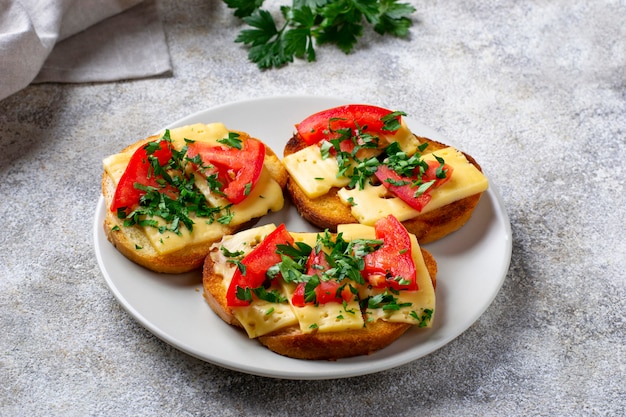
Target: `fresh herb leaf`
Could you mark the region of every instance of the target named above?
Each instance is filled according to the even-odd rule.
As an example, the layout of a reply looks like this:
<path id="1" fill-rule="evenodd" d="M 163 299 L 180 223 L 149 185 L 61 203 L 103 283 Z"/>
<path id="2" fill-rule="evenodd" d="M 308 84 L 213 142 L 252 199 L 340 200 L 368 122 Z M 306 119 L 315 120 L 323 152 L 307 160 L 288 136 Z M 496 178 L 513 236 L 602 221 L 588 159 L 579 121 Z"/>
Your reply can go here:
<path id="1" fill-rule="evenodd" d="M 397 142 L 392 142 L 385 150 L 388 156 L 384 162 L 387 166 L 397 172 L 400 176 L 409 177 L 414 177 L 417 168 L 419 168 L 418 172 L 424 172 L 428 167 L 427 163 L 422 158 L 420 152 L 417 152 L 410 156 L 406 152 L 402 150 Z"/>
<path id="2" fill-rule="evenodd" d="M 374 25 L 374 29 L 378 34 L 383 35 L 387 33 L 397 37 L 404 37 L 408 35 L 408 30 L 412 23 L 408 16 L 414 12 L 415 12 L 415 8 L 407 3 L 398 3 L 397 1 L 389 0 L 380 0 L 380 12 L 372 22 Z"/>
<path id="3" fill-rule="evenodd" d="M 419 184 L 416 191 L 414 193 L 414 197 L 416 197 L 416 198 L 420 196 L 426 192 L 434 185 L 435 182 L 436 181 L 432 180 L 427 182 Z"/>
<path id="4" fill-rule="evenodd" d="M 236 258 L 240 259 L 243 257 L 244 253 L 243 251 L 237 251 L 231 252 L 229 249 L 222 245 L 220 249 L 224 256 L 228 258 Z"/>
<path id="5" fill-rule="evenodd" d="M 418 327 L 426 327 L 431 320 L 432 320 L 433 310 L 431 309 L 421 309 L 421 315 L 419 314 L 415 311 L 411 311 L 410 314 L 411 317 L 418 321 Z"/>
<path id="6" fill-rule="evenodd" d="M 259 8 L 263 4 L 263 0 L 224 0 L 224 1 L 230 9 L 235 9 L 234 16 L 242 18 L 250 15 Z"/>
<path id="7" fill-rule="evenodd" d="M 386 131 L 394 132 L 401 128 L 401 123 L 398 116 L 406 116 L 406 113 L 401 111 L 395 111 L 387 115 L 380 119 L 384 122 L 383 128 L 382 129 Z"/>
<path id="8" fill-rule="evenodd" d="M 387 291 L 383 292 L 367 298 L 361 301 L 363 305 L 370 309 L 381 309 L 384 311 L 396 311 L 402 308 L 406 307 L 410 307 L 413 303 L 398 303 L 398 299 L 392 294 Z"/>
<path id="9" fill-rule="evenodd" d="M 252 186 L 252 183 L 246 183 L 244 186 L 244 196 L 248 196 L 250 194 Z"/>
<path id="10" fill-rule="evenodd" d="M 309 62 L 316 60 L 315 45 L 334 44 L 346 54 L 352 52 L 367 25 L 371 26 L 375 32 L 381 35 L 387 34 L 397 37 L 406 37 L 412 22 L 409 16 L 416 10 L 409 3 L 401 3 L 397 0 L 293 0 L 290 6 L 281 6 L 281 24 L 266 10 L 261 8 L 263 4 L 262 0 L 247 1 L 243 0 L 224 0 L 228 7 L 234 10 L 234 15 L 242 19 L 250 28 L 241 31 L 234 41 L 249 46 L 248 58 L 262 69 L 277 68 L 292 62 L 294 58 L 305 59 Z"/>
<path id="11" fill-rule="evenodd" d="M 358 186 L 359 189 L 363 189 L 367 180 L 376 172 L 380 163 L 375 157 L 372 157 L 367 159 L 359 161 L 353 168 L 352 172 L 350 176 L 351 178 L 348 188 L 354 188 Z"/>
<path id="12" fill-rule="evenodd" d="M 289 62 L 293 62 L 293 55 L 288 53 L 284 37 L 284 33 L 286 29 L 286 25 L 279 29 L 277 28 L 276 23 L 269 12 L 261 9 L 256 11 L 251 15 L 243 18 L 244 22 L 254 29 L 243 29 L 234 41 L 250 46 L 248 54 L 249 59 L 257 64 L 260 69 L 276 67 L 280 67 Z"/>
<path id="13" fill-rule="evenodd" d="M 251 291 L 260 299 L 272 303 L 283 303 L 287 302 L 287 298 L 281 295 L 280 291 L 275 290 L 267 291 L 264 287 L 260 286 L 262 287 L 255 288 Z"/>
<path id="14" fill-rule="evenodd" d="M 320 150 L 322 158 L 322 159 L 326 159 L 331 156 L 330 152 L 332 148 L 333 150 L 333 144 L 327 140 L 323 140 L 320 144 Z"/>
<path id="15" fill-rule="evenodd" d="M 225 213 L 220 217 L 216 220 L 221 224 L 228 225 L 232 220 L 234 216 L 234 213 L 230 211 L 230 205 L 225 207 Z"/>
<path id="16" fill-rule="evenodd" d="M 241 150 L 242 148 L 242 141 L 240 138 L 240 134 L 239 134 L 235 132 L 229 132 L 227 138 L 218 139 L 217 142 L 221 143 L 227 146 Z"/>
<path id="17" fill-rule="evenodd" d="M 447 174 L 448 170 L 444 168 L 445 163 L 444 159 L 433 154 L 433 155 L 439 164 L 439 165 L 436 170 L 436 177 L 439 179 L 443 179 L 447 177 Z"/>
<path id="18" fill-rule="evenodd" d="M 396 180 L 392 178 L 388 178 L 384 181 L 394 186 L 401 186 L 406 185 L 411 183 L 411 182 L 403 180 Z"/>
<path id="19" fill-rule="evenodd" d="M 246 265 L 239 259 L 233 259 L 226 261 L 233 264 L 238 268 L 242 275 L 246 276 L 247 269 Z"/>
<path id="20" fill-rule="evenodd" d="M 235 295 L 237 299 L 244 301 L 252 301 L 252 292 L 249 287 L 243 288 L 237 285 L 236 289 L 236 293 Z"/>

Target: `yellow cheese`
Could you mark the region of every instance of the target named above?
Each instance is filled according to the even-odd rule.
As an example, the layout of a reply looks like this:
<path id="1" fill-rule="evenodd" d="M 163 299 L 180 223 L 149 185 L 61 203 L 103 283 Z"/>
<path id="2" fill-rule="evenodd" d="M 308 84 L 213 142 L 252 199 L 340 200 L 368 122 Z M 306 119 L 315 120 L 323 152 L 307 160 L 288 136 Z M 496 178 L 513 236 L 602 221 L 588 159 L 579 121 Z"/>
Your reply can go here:
<path id="1" fill-rule="evenodd" d="M 337 229 L 337 233 L 342 233 L 344 240 L 349 241 L 356 239 L 376 239 L 375 233 L 375 229 L 373 227 L 355 223 L 353 224 L 344 224 L 338 225 Z"/>
<path id="2" fill-rule="evenodd" d="M 488 181 L 484 174 L 466 159 L 462 152 L 452 147 L 448 147 L 434 152 L 430 154 L 424 155 L 423 159 L 427 161 L 436 161 L 435 156 L 439 157 L 444 159 L 446 163 L 453 167 L 454 171 L 450 179 L 442 186 L 435 189 L 431 192 L 432 198 L 423 210 L 422 213 L 434 210 L 443 206 L 478 193 L 486 191 L 488 187 Z"/>
<path id="3" fill-rule="evenodd" d="M 261 300 L 255 300 L 249 307 L 232 307 L 232 313 L 242 325 L 251 339 L 284 327 L 295 325 L 299 322 L 288 303 L 271 303 Z M 273 224 L 268 224 L 243 231 L 233 235 L 225 236 L 221 241 L 214 244 L 211 253 L 211 257 L 214 263 L 214 272 L 223 277 L 222 284 L 227 291 L 236 268 L 235 264 L 229 262 L 220 249 L 223 246 L 231 252 L 242 251 L 246 255 L 277 227 Z"/>
<path id="4" fill-rule="evenodd" d="M 381 308 L 377 309 L 367 309 L 366 314 L 367 320 L 375 321 L 380 319 L 391 322 L 401 322 L 416 325 L 421 318 L 430 317 L 427 321 L 425 318 L 422 327 L 431 327 L 434 316 L 435 306 L 435 292 L 430 275 L 424 261 L 420 248 L 414 235 L 410 235 L 412 245 L 411 249 L 416 269 L 416 278 L 418 287 L 418 291 L 400 291 L 397 295 L 397 304 L 410 303 L 408 307 L 403 307 L 398 310 L 385 311 Z M 360 294 L 361 296 L 370 295 L 374 295 L 385 290 L 373 289 Z"/>
<path id="5" fill-rule="evenodd" d="M 233 235 L 224 235 L 220 241 L 214 243 L 211 248 L 210 255 L 214 265 L 213 270 L 217 275 L 221 275 L 223 279 L 222 283 L 226 291 L 230 285 L 236 266 L 224 254 L 221 249 L 223 247 L 232 253 L 243 252 L 243 256 L 248 254 L 277 227 L 273 224 L 269 224 L 260 226 L 241 231 Z"/>
<path id="6" fill-rule="evenodd" d="M 132 156 L 132 152 L 121 153 L 112 155 L 107 157 L 103 161 L 103 165 L 104 169 L 107 174 L 113 181 L 116 187 L 123 174 Z"/>
<path id="7" fill-rule="evenodd" d="M 432 199 L 421 212 L 412 208 L 399 198 L 394 196 L 382 185 L 376 186 L 366 183 L 364 189 L 347 189 L 350 179 L 342 176 L 338 177 L 339 168 L 335 157 L 322 158 L 319 145 L 312 145 L 284 158 L 283 162 L 291 177 L 309 198 L 314 199 L 325 194 L 333 187 L 339 188 L 338 195 L 342 202 L 351 208 L 352 215 L 362 224 L 373 225 L 375 221 L 392 213 L 401 222 L 470 196 L 485 191 L 488 187 L 488 180 L 479 170 L 466 159 L 463 153 L 452 147 L 425 154 L 422 158 L 427 161 L 435 159 L 434 155 L 443 158 L 445 162 L 454 168 L 454 173 L 449 181 L 431 192 Z M 418 150 L 419 142 L 403 122 L 402 128 L 393 136 L 381 136 L 381 140 L 397 141 L 402 149 L 410 155 Z"/>
<path id="8" fill-rule="evenodd" d="M 206 219 L 196 217 L 195 215 L 189 215 L 194 223 L 192 233 L 185 227 L 179 227 L 180 234 L 168 231 L 162 233 L 156 228 L 147 226 L 142 228 L 145 234 L 157 252 L 161 254 L 171 253 L 186 246 L 208 242 L 218 239 L 229 231 L 227 226 L 215 221 L 209 224 Z M 160 226 L 165 225 L 165 221 L 159 217 L 153 217 L 152 219 L 157 221 Z"/>
<path id="9" fill-rule="evenodd" d="M 373 225 L 375 221 L 390 214 L 394 215 L 398 220 L 402 221 L 413 218 L 420 214 L 429 212 L 456 201 L 484 191 L 488 188 L 488 180 L 477 168 L 466 159 L 463 153 L 452 147 L 448 147 L 423 156 L 426 161 L 435 160 L 435 155 L 444 159 L 446 163 L 453 167 L 454 171 L 450 179 L 442 186 L 431 191 L 432 200 L 420 212 L 412 208 L 399 198 L 391 195 L 383 185 L 375 186 L 367 184 L 363 190 L 355 189 L 350 190 L 343 188 L 338 191 L 338 196 L 345 204 L 350 206 L 353 215 L 361 224 Z"/>
<path id="10" fill-rule="evenodd" d="M 366 182 L 363 190 L 342 188 L 338 191 L 337 195 L 344 204 L 349 205 L 352 215 L 362 224 L 371 226 L 379 219 L 392 214 L 400 221 L 403 221 L 415 217 L 418 212 L 409 206 L 397 197 L 391 197 L 387 189 L 382 185 L 374 186 Z"/>
<path id="11" fill-rule="evenodd" d="M 296 325 L 298 321 L 297 317 L 295 316 L 291 307 L 288 303 L 271 303 L 261 300 L 257 300 L 249 306 L 245 307 L 236 307 L 232 308 L 233 314 L 242 325 L 250 338 L 255 338 L 285 327 Z"/>
<path id="12" fill-rule="evenodd" d="M 266 236 L 276 229 L 276 225 L 271 223 L 264 225 L 255 227 L 241 231 L 233 235 L 224 236 L 221 240 L 213 245 L 214 248 L 219 249 L 222 245 L 231 252 L 242 251 L 245 255 L 252 251 L 254 247 L 264 240 Z M 216 251 L 224 258 L 216 258 L 219 264 L 226 260 L 221 251 Z"/>
<path id="13" fill-rule="evenodd" d="M 401 120 L 401 126 L 399 130 L 393 135 L 389 135 L 385 136 L 389 145 L 392 142 L 398 142 L 401 149 L 405 152 L 410 155 L 414 154 L 417 150 L 420 144 L 419 140 L 417 138 L 411 131 L 406 124 L 403 117 Z"/>
<path id="14" fill-rule="evenodd" d="M 317 145 L 312 145 L 297 152 L 287 156 L 283 159 L 283 163 L 291 178 L 295 180 L 298 185 L 309 198 L 315 198 L 325 194 L 333 187 L 342 187 L 349 184 L 350 179 L 346 177 L 337 177 L 339 170 L 336 158 L 330 157 L 324 159 L 321 155 L 320 147 Z"/>
<path id="15" fill-rule="evenodd" d="M 174 147 L 179 150 L 183 148 L 186 144 L 185 139 L 190 139 L 199 142 L 205 142 L 215 146 L 221 145 L 217 140 L 227 138 L 229 131 L 225 125 L 220 123 L 203 124 L 199 123 L 176 128 L 170 130 L 170 138 Z"/>
<path id="16" fill-rule="evenodd" d="M 293 306 L 292 308 L 299 322 L 301 332 L 307 334 L 315 331 L 324 332 L 335 332 L 363 328 L 364 322 L 359 305 L 358 301 L 353 301 L 345 305 L 335 302 L 330 302 L 319 306 L 309 305 L 302 307 L 297 307 Z M 291 284 L 286 290 L 290 300 L 296 286 Z"/>
<path id="17" fill-rule="evenodd" d="M 156 228 L 147 226 L 142 228 L 144 232 L 158 253 L 165 254 L 177 251 L 188 245 L 199 244 L 217 239 L 229 232 L 229 227 L 242 224 L 254 218 L 263 216 L 269 211 L 277 211 L 283 208 L 284 202 L 281 186 L 271 176 L 265 166 L 258 181 L 248 197 L 239 204 L 231 206 L 229 210 L 233 216 L 230 223 L 226 225 L 204 218 L 198 218 L 194 215 L 189 216 L 194 222 L 193 233 L 184 227 L 180 228 L 180 234 L 169 232 L 162 233 Z M 185 144 L 184 139 L 219 144 L 216 140 L 228 137 L 228 130 L 221 122 L 211 124 L 196 124 L 170 130 L 170 137 L 172 141 L 173 147 L 180 150 Z M 119 154 L 109 156 L 103 160 L 104 169 L 116 185 L 124 172 L 133 152 L 124 152 Z M 230 203 L 222 197 L 211 194 L 205 179 L 197 175 L 197 183 L 199 188 L 213 207 L 225 206 Z M 160 217 L 153 218 L 161 225 L 166 224 Z M 222 215 L 227 215 L 227 211 L 223 211 Z"/>

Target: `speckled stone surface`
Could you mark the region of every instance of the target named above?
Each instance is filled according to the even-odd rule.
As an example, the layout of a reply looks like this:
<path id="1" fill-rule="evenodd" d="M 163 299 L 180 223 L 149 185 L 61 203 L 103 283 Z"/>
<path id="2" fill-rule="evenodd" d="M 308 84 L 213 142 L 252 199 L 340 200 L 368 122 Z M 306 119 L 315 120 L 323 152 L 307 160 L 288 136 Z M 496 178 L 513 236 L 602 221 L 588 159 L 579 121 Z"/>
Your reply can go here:
<path id="1" fill-rule="evenodd" d="M 417 10 L 409 41 L 365 34 L 363 45 L 348 57 L 331 48 L 319 48 L 317 63 L 298 62 L 279 70 L 261 72 L 246 60 L 246 51 L 233 42 L 241 26 L 222 2 L 204 0 L 159 1 L 174 69 L 170 76 L 127 82 L 79 85 L 33 85 L 0 102 L 0 357 L 0 416 L 169 415 L 186 416 L 297 415 L 320 416 L 583 415 L 619 416 L 626 414 L 626 241 L 625 177 L 626 125 L 626 6 L 625 0 L 484 1 L 468 0 L 413 2 Z M 234 372 L 194 359 L 154 337 L 123 310 L 107 287 L 94 256 L 92 230 L 103 157 L 185 115 L 231 101 L 288 94 L 338 96 L 399 108 L 448 137 L 479 160 L 501 193 L 512 224 L 513 252 L 509 273 L 495 301 L 472 327 L 445 347 L 406 366 L 365 377 L 327 381 L 276 380 Z"/>

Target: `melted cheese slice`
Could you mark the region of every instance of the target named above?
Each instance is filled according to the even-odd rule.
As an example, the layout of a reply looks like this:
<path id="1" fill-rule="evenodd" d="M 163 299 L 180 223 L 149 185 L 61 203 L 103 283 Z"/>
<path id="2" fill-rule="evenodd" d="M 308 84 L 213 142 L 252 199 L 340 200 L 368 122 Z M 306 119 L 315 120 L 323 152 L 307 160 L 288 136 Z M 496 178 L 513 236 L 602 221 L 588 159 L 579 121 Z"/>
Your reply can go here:
<path id="1" fill-rule="evenodd" d="M 190 139 L 199 142 L 204 142 L 214 146 L 222 145 L 216 141 L 228 137 L 229 130 L 227 128 L 223 123 L 217 123 L 205 124 L 200 123 L 176 128 L 170 130 L 170 138 L 174 147 L 180 150 L 186 144 L 185 139 Z"/>
<path id="2" fill-rule="evenodd" d="M 283 164 L 290 175 L 309 198 L 316 198 L 325 194 L 333 187 L 343 187 L 349 185 L 350 179 L 342 176 L 338 178 L 339 167 L 336 158 L 322 158 L 319 145 L 312 145 L 295 153 L 285 156 L 283 160 Z"/>
<path id="3" fill-rule="evenodd" d="M 279 329 L 297 324 L 298 320 L 291 307 L 288 303 L 272 303 L 262 300 L 255 300 L 249 307 L 232 307 L 233 314 L 242 325 L 250 338 L 255 338 Z M 237 267 L 226 258 L 220 249 L 221 245 L 232 252 L 242 251 L 247 254 L 277 227 L 273 223 L 240 232 L 234 235 L 225 236 L 220 242 L 213 245 L 216 250 L 211 251 L 211 256 L 214 263 L 214 272 L 223 276 L 222 286 L 227 290 Z"/>
<path id="4" fill-rule="evenodd" d="M 330 302 L 319 306 L 307 305 L 303 307 L 297 307 L 293 306 L 292 308 L 298 320 L 301 332 L 305 334 L 316 331 L 323 332 L 334 332 L 360 329 L 364 327 L 364 321 L 357 301 L 352 301 L 345 305 L 334 302 Z M 295 285 L 286 285 L 285 289 L 290 300 L 296 287 Z"/>
<path id="5" fill-rule="evenodd" d="M 258 182 L 247 198 L 240 203 L 230 207 L 230 211 L 233 216 L 231 222 L 227 225 L 204 218 L 190 216 L 194 223 L 192 233 L 185 227 L 180 228 L 180 234 L 167 231 L 162 233 L 156 228 L 147 226 L 142 228 L 152 245 L 159 254 L 167 254 L 180 250 L 188 245 L 200 244 L 218 239 L 235 226 L 264 215 L 271 211 L 277 211 L 283 208 L 284 202 L 281 186 L 271 176 L 268 170 L 264 167 Z M 170 130 L 170 136 L 174 148 L 180 150 L 185 144 L 186 139 L 218 145 L 217 140 L 227 137 L 229 131 L 221 122 L 211 124 L 196 124 Z M 104 159 L 103 163 L 105 171 L 117 185 L 128 164 L 133 151 L 112 155 Z M 211 205 L 215 207 L 228 205 L 224 198 L 211 194 L 206 181 L 198 174 L 197 179 L 198 187 L 205 196 Z M 162 226 L 165 222 L 160 217 L 153 217 Z"/>
<path id="6" fill-rule="evenodd" d="M 403 200 L 390 194 L 383 185 L 374 186 L 368 183 L 363 190 L 355 189 L 350 190 L 343 188 L 338 191 L 338 195 L 344 204 L 349 205 L 353 216 L 362 224 L 373 225 L 377 220 L 390 214 L 394 215 L 398 220 L 403 221 L 434 210 L 459 200 L 484 191 L 488 188 L 488 180 L 477 168 L 466 159 L 463 153 L 452 147 L 448 147 L 423 156 L 426 161 L 435 160 L 435 155 L 444 159 L 446 163 L 453 167 L 454 171 L 450 179 L 443 185 L 431 191 L 432 200 L 420 212 L 407 205 Z"/>
<path id="7" fill-rule="evenodd" d="M 401 120 L 401 126 L 399 130 L 393 135 L 389 135 L 385 137 L 389 145 L 394 141 L 399 143 L 400 148 L 406 152 L 410 155 L 414 154 L 418 149 L 420 142 L 417 138 L 411 131 L 406 124 L 403 117 Z"/>

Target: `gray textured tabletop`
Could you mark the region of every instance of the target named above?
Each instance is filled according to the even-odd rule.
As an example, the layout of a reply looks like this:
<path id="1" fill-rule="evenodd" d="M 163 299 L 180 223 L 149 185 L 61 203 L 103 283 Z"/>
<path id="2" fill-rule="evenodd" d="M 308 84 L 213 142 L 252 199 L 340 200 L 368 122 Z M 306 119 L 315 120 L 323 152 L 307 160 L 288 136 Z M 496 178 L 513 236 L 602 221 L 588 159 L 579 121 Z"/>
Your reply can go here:
<path id="1" fill-rule="evenodd" d="M 0 380 L 0 415 L 189 415 L 233 416 L 240 415 L 360 415 L 624 415 L 626 411 L 626 242 L 625 177 L 626 123 L 626 1 L 620 0 L 499 1 L 410 2 L 417 8 L 407 41 L 365 32 L 361 45 L 348 57 L 332 47 L 320 47 L 316 63 L 296 62 L 279 70 L 260 71 L 247 60 L 247 51 L 233 41 L 242 26 L 222 2 L 202 0 L 170 1 L 159 1 L 174 72 L 163 77 L 111 83 L 33 85 L 0 101 L 0 245 Z M 511 221 L 513 248 L 510 268 L 501 289 L 484 314 L 464 333 L 436 351 L 406 365 L 363 377 L 316 381 L 274 379 L 228 370 L 188 355 L 167 344 L 140 325 L 122 308 L 105 283 L 94 253 L 93 225 L 104 157 L 186 115 L 233 101 L 294 94 L 333 96 L 402 109 L 413 118 L 434 129 L 477 158 L 499 190 Z"/>

